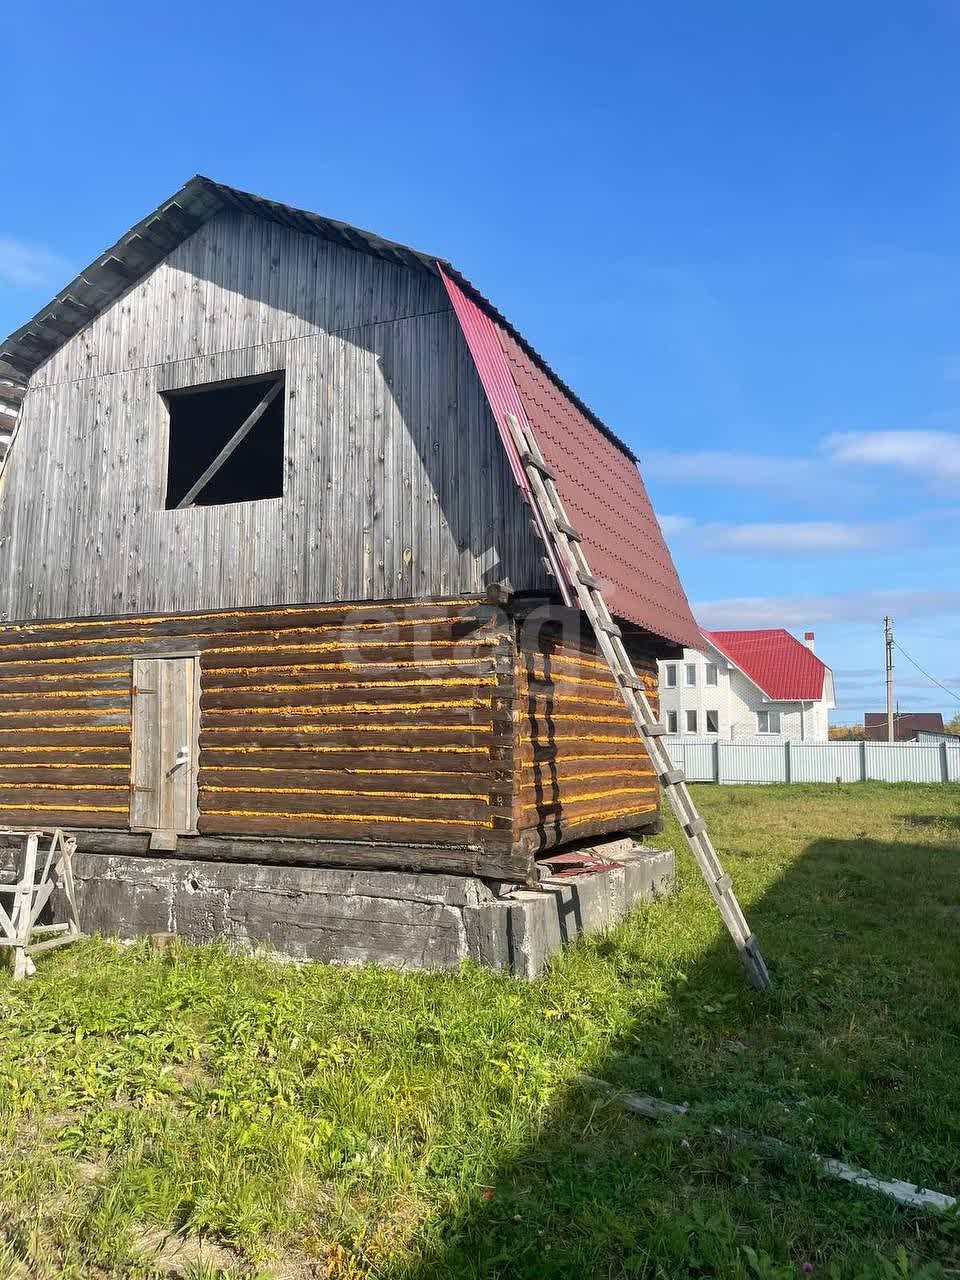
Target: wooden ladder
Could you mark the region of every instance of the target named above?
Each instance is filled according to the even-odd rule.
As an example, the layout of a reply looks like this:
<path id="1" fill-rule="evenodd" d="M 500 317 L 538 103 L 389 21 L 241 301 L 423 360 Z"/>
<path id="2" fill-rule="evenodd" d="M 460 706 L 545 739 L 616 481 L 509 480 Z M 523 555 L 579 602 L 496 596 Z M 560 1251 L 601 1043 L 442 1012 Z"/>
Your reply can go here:
<path id="1" fill-rule="evenodd" d="M 587 615 L 604 657 L 614 677 L 623 700 L 644 743 L 652 763 L 710 893 L 737 948 L 752 987 L 767 991 L 772 983 L 755 935 L 751 932 L 735 894 L 729 874 L 725 873 L 706 827 L 690 795 L 683 771 L 674 767 L 664 740 L 664 726 L 654 715 L 643 686 L 634 669 L 618 628 L 603 598 L 600 581 L 591 574 L 580 535 L 570 523 L 556 485 L 556 476 L 544 459 L 533 432 L 508 413 L 505 420 L 528 480 L 537 527 L 548 542 L 549 560 L 558 560 L 569 581 L 557 580 L 567 606 L 577 605 Z"/>

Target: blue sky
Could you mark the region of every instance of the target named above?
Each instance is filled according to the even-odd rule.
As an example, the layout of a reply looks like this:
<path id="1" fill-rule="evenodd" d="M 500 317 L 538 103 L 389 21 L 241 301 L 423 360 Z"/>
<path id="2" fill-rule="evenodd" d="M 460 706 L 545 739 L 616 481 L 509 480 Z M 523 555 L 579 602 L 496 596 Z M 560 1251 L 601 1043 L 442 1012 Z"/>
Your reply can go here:
<path id="1" fill-rule="evenodd" d="M 195 172 L 370 228 L 451 259 L 488 294 L 607 422 L 635 448 L 694 608 L 703 624 L 814 628 L 820 655 L 836 669 L 843 721 L 882 706 L 882 614 L 892 612 L 901 645 L 953 693 L 935 690 L 900 656 L 896 686 L 902 709 L 960 711 L 960 241 L 959 90 L 960 6 L 955 1 L 786 5 L 755 3 L 477 5 L 167 4 L 146 16 L 121 4 L 53 3 L 12 9 L 4 18 L 5 175 L 0 213 L 0 332 L 19 326 L 81 267 Z"/>

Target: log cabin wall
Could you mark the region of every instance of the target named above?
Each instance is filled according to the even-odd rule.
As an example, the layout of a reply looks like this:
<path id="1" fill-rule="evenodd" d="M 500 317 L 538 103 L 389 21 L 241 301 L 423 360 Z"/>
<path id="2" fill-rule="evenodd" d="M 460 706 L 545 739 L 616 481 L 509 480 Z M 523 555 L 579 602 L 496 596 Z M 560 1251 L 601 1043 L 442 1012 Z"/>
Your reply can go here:
<path id="1" fill-rule="evenodd" d="M 517 590 L 544 586 L 540 556 L 476 372 L 440 280 L 425 269 L 384 260 L 251 215 L 223 211 L 180 244 L 154 269 L 38 367 L 29 380 L 16 447 L 8 459 L 0 508 L 0 618 L 31 620 L 331 601 L 430 598 L 482 592 L 489 583 L 509 579 Z M 165 510 L 169 417 L 164 392 L 271 373 L 284 373 L 283 497 Z"/>
<path id="2" fill-rule="evenodd" d="M 131 822 L 131 716 L 133 663 L 138 659 L 196 653 L 200 670 L 198 830 L 201 835 L 304 837 L 346 846 L 373 840 L 386 845 L 432 845 L 460 851 L 426 865 L 523 878 L 531 859 L 513 855 L 514 625 L 508 615 L 477 600 L 456 599 L 424 604 L 307 607 L 73 621 L 0 627 L 0 817 L 6 823 L 128 830 Z M 404 862 L 385 849 L 382 865 Z"/>
<path id="3" fill-rule="evenodd" d="M 536 852 L 563 843 L 600 835 L 642 830 L 659 824 L 659 789 L 649 757 L 619 694 L 611 672 L 574 613 L 551 610 L 562 618 L 557 623 L 546 622 L 535 612 L 518 621 L 517 676 L 518 718 L 515 783 L 516 835 L 518 846 Z M 649 644 L 625 635 L 625 642 L 655 712 L 659 709 L 656 659 Z"/>

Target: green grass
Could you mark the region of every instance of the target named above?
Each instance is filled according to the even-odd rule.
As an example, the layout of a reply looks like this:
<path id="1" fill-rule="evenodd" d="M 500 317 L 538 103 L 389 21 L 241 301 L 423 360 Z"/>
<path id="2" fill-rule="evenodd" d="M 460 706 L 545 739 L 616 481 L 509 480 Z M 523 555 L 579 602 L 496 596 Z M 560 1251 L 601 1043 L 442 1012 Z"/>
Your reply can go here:
<path id="1" fill-rule="evenodd" d="M 960 1195 L 960 788 L 869 785 L 847 787 L 699 788 L 698 796 L 779 984 L 772 998 L 746 991 L 732 947 L 684 853 L 677 897 L 639 911 L 623 927 L 562 954 L 541 982 L 527 986 L 468 967 L 453 977 L 277 963 L 233 956 L 220 947 L 122 948 L 96 939 L 42 959 L 37 979 L 16 987 L 0 977 L 0 1277 L 274 1276 L 426 1280 L 433 1277 L 791 1277 L 808 1271 L 838 1279 L 956 1274 L 960 1268 L 960 1219 L 897 1208 L 881 1197 L 824 1180 L 807 1161 L 774 1161 L 710 1135 L 711 1122 L 737 1126 Z M 661 1127 L 631 1116 L 577 1082 L 581 1072 L 698 1107 L 698 1119 Z"/>

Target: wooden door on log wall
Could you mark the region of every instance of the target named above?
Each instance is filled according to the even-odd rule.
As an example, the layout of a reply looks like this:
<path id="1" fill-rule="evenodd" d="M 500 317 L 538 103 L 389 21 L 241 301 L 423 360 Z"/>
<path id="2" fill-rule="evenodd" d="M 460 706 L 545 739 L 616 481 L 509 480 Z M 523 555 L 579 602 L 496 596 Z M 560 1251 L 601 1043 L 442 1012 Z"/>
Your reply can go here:
<path id="1" fill-rule="evenodd" d="M 196 831 L 197 809 L 198 712 L 197 707 L 197 660 L 191 657 L 135 659 L 133 665 L 132 762 L 130 816 L 130 827 L 137 830 L 164 831 L 180 834 Z"/>

